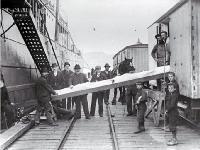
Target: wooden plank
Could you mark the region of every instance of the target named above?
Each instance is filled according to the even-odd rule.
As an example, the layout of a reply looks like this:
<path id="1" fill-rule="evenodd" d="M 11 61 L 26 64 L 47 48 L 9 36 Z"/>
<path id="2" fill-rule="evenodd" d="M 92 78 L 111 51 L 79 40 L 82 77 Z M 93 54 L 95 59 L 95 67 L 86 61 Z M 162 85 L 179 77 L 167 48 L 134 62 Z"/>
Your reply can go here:
<path id="1" fill-rule="evenodd" d="M 19 123 L 9 129 L 0 135 L 0 149 L 4 149 L 10 145 L 12 143 L 23 134 L 32 127 L 34 123 L 33 122 L 32 120 L 31 122 L 27 124 Z"/>
<path id="2" fill-rule="evenodd" d="M 58 95 L 54 96 L 52 96 L 53 100 L 61 99 L 63 98 L 76 96 L 99 91 L 110 89 L 123 86 L 129 85 L 133 84 L 137 82 L 142 82 L 160 78 L 162 78 L 164 74 L 164 72 L 166 73 L 170 71 L 170 66 L 167 66 L 163 67 L 157 67 L 157 68 L 153 70 L 136 73 L 130 74 L 132 73 L 130 73 L 115 77 L 115 78 L 107 80 L 96 82 L 89 82 L 77 85 L 72 88 L 74 89 L 67 88 L 55 91 L 59 94 Z"/>

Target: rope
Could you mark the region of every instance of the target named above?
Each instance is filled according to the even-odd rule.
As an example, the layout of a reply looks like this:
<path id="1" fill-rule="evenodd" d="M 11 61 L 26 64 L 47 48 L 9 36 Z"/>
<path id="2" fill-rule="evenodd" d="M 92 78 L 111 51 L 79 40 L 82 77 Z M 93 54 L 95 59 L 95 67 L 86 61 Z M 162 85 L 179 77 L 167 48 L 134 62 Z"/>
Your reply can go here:
<path id="1" fill-rule="evenodd" d="M 60 70 L 61 70 L 61 68 L 58 61 L 54 48 L 52 43 L 47 29 L 46 24 L 44 24 L 44 27 L 48 37 L 50 43 L 52 48 L 52 50 L 54 54 L 55 58 Z"/>
<path id="2" fill-rule="evenodd" d="M 165 53 L 164 58 L 164 84 L 166 82 L 165 77 L 166 79 L 166 72 L 165 68 L 166 62 L 166 50 L 165 46 L 166 46 L 164 43 L 164 55 Z M 164 130 L 165 130 L 166 126 L 165 127 L 166 123 L 166 116 L 165 112 L 166 108 L 165 103 L 165 97 L 164 100 Z M 163 89 L 164 95 L 166 95 L 165 90 L 166 89 Z M 165 131 L 164 131 L 164 132 L 165 132 Z"/>
<path id="3" fill-rule="evenodd" d="M 14 21 L 12 25 L 11 25 L 4 31 L 3 32 L 0 36 L 2 37 L 3 35 L 5 38 L 5 33 L 9 31 L 15 24 L 15 23 Z"/>

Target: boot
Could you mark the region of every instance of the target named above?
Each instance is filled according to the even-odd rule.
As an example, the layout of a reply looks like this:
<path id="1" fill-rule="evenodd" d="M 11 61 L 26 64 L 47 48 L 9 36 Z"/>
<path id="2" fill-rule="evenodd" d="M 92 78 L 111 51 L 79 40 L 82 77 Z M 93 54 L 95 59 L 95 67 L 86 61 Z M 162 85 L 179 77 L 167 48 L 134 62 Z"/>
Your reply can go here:
<path id="1" fill-rule="evenodd" d="M 143 123 L 139 122 L 138 129 L 138 130 L 134 132 L 134 134 L 138 134 L 144 131 L 145 131 L 145 129 L 143 125 Z"/>
<path id="2" fill-rule="evenodd" d="M 141 122 L 141 130 L 142 132 L 145 131 L 144 122 Z"/>
<path id="3" fill-rule="evenodd" d="M 172 139 L 168 141 L 167 145 L 169 146 L 173 146 L 178 144 L 178 142 L 176 138 L 172 138 Z"/>

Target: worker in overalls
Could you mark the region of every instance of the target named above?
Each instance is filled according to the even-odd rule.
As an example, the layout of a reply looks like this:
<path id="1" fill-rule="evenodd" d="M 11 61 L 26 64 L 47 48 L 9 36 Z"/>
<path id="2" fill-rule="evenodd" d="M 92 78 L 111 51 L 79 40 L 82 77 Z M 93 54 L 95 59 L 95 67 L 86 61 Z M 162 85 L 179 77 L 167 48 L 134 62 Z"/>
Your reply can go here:
<path id="1" fill-rule="evenodd" d="M 136 83 L 137 89 L 137 93 L 135 98 L 136 100 L 137 116 L 138 126 L 138 130 L 135 132 L 133 133 L 137 134 L 145 131 L 145 129 L 144 125 L 145 119 L 144 120 L 145 113 L 147 109 L 146 103 L 147 101 L 147 94 L 143 89 L 143 84 L 142 82 L 138 82 Z"/>
<path id="2" fill-rule="evenodd" d="M 100 91 L 96 92 L 93 92 L 92 95 L 92 99 L 90 113 L 91 116 L 94 116 L 95 114 L 96 102 L 98 98 L 99 113 L 99 116 L 102 117 L 103 117 L 103 100 L 104 92 L 106 91 Z M 96 66 L 95 69 L 95 74 L 93 74 L 91 81 L 92 82 L 96 82 L 101 81 L 106 79 L 106 77 L 101 71 L 101 66 Z"/>
<path id="3" fill-rule="evenodd" d="M 40 124 L 40 114 L 43 108 L 47 117 L 47 122 L 48 120 L 49 125 L 53 126 L 57 126 L 59 125 L 55 123 L 55 120 L 53 120 L 53 109 L 51 103 L 50 104 L 51 98 L 51 94 L 56 95 L 56 93 L 49 83 L 48 83 L 47 79 L 48 75 L 48 71 L 46 67 L 42 68 L 41 77 L 39 77 L 36 83 L 36 93 L 38 105 L 37 106 L 35 118 L 35 124 L 38 125 Z"/>
<path id="4" fill-rule="evenodd" d="M 106 76 L 106 79 L 111 79 L 112 78 L 112 74 L 110 70 L 109 71 L 110 66 L 107 62 L 104 67 L 105 67 L 105 70 L 101 72 Z M 109 100 L 110 90 L 109 89 L 105 91 L 104 96 L 104 102 L 107 106 L 109 104 Z"/>
<path id="5" fill-rule="evenodd" d="M 73 97 L 73 99 L 75 102 L 76 106 L 75 119 L 80 119 L 81 117 L 81 105 L 82 103 L 84 113 L 86 118 L 86 119 L 90 119 L 90 117 L 88 107 L 87 94 L 83 94 L 85 95 L 81 95 Z M 73 85 L 74 87 L 75 85 L 83 83 L 88 82 L 88 80 L 85 74 L 81 73 L 81 68 L 79 64 L 76 64 L 74 68 L 74 73 L 71 77 L 69 81 L 70 87 L 71 88 L 73 89 Z"/>

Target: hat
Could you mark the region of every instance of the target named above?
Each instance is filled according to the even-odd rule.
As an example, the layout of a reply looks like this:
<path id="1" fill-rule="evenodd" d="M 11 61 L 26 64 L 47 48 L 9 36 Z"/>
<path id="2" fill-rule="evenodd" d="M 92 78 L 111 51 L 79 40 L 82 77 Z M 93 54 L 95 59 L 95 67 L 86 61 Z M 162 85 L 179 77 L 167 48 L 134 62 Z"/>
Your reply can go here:
<path id="1" fill-rule="evenodd" d="M 98 70 L 96 69 L 101 70 L 101 66 L 95 66 L 95 70 Z"/>
<path id="2" fill-rule="evenodd" d="M 80 65 L 78 64 L 76 64 L 74 68 L 75 69 L 81 69 Z"/>
<path id="3" fill-rule="evenodd" d="M 64 64 L 64 68 L 67 64 L 68 65 L 70 66 L 70 63 L 69 62 L 65 62 Z"/>
<path id="4" fill-rule="evenodd" d="M 110 66 L 107 62 L 104 67 L 110 67 Z"/>
<path id="5" fill-rule="evenodd" d="M 48 73 L 49 71 L 47 67 L 42 67 L 41 69 L 41 73 L 46 73 L 44 72 Z"/>
<path id="6" fill-rule="evenodd" d="M 168 75 L 170 74 L 174 76 L 175 76 L 175 73 L 173 72 L 169 72 Z"/>
<path id="7" fill-rule="evenodd" d="M 53 68 L 58 66 L 57 63 L 52 63 L 52 68 Z"/>
<path id="8" fill-rule="evenodd" d="M 155 36 L 156 40 L 159 36 L 160 37 L 162 36 L 160 34 L 156 34 Z"/>

